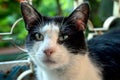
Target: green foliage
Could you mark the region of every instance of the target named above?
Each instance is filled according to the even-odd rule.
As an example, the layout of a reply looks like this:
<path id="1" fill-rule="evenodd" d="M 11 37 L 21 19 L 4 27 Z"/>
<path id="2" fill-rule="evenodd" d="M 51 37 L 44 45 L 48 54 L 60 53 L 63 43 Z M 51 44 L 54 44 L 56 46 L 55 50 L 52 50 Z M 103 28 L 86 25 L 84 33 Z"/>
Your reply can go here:
<path id="1" fill-rule="evenodd" d="M 104 21 L 110 16 L 112 16 L 113 6 L 113 1 L 111 0 L 89 0 L 91 8 L 90 16 L 90 20 L 92 21 L 94 26 L 97 27 L 102 27 Z"/>
<path id="2" fill-rule="evenodd" d="M 57 14 L 58 12 L 57 4 L 56 0 L 48 0 L 50 1 L 43 0 L 39 0 L 41 1 L 37 0 L 39 1 L 36 5 L 36 1 L 33 2 L 33 4 L 42 15 L 51 16 L 55 16 L 59 14 Z M 73 7 L 73 0 L 59 0 L 60 2 L 60 6 L 62 10 L 62 15 L 66 16 L 67 15 L 72 11 Z M 39 3 L 39 4 L 38 5 L 38 3 Z"/>

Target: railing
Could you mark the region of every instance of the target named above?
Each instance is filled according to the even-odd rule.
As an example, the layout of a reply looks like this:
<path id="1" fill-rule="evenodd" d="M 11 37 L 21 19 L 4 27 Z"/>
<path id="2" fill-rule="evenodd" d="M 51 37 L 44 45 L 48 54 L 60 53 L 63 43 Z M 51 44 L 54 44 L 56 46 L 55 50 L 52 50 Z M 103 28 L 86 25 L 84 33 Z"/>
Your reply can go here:
<path id="1" fill-rule="evenodd" d="M 93 33 L 89 33 L 88 38 L 89 39 L 90 39 L 95 35 L 101 34 L 104 32 L 102 31 L 107 31 L 109 28 L 112 22 L 120 16 L 120 15 L 117 14 L 120 14 L 119 12 L 120 10 L 120 6 L 119 8 L 120 4 L 120 0 L 118 2 L 114 1 L 114 5 L 113 16 L 109 17 L 104 23 L 102 28 L 94 28 L 94 27 L 91 21 L 89 19 L 88 23 L 88 27 L 90 31 L 93 31 Z M 15 64 L 19 64 L 20 66 L 21 62 L 23 64 L 29 64 L 30 68 L 30 69 L 22 73 L 17 79 L 18 80 L 22 80 L 22 78 L 29 74 L 31 74 L 33 71 L 33 65 L 30 59 L 26 59 L 28 60 L 24 60 L 12 61 L 4 62 L 0 62 L 0 68 L 3 64 L 4 65 L 10 64 L 8 65 Z M 10 31 L 11 32 L 1 33 L 0 32 L 0 36 L 10 35 L 13 34 L 13 31 L 16 26 L 16 24 L 20 22 L 20 21 L 24 19 L 20 18 L 12 25 L 12 27 Z M 82 0 L 75 0 L 74 3 L 75 8 L 77 6 L 84 1 Z M 15 46 L 22 51 L 27 53 L 27 50 L 20 47 L 16 45 Z M 32 0 L 19 0 L 22 1 L 26 1 L 32 5 Z M 2 38 L 2 40 L 11 40 L 12 42 L 13 38 Z M 116 13 L 115 13 L 117 8 L 118 12 Z"/>
<path id="2" fill-rule="evenodd" d="M 108 17 L 103 24 L 103 27 L 99 28 L 95 28 L 90 20 L 88 22 L 88 27 L 89 31 L 93 31 L 93 33 L 89 33 L 87 38 L 88 40 L 92 38 L 96 35 L 100 35 L 103 34 L 104 31 L 108 31 L 112 23 L 113 22 L 117 19 L 120 18 L 120 0 L 114 0 L 113 9 L 113 16 Z"/>
<path id="3" fill-rule="evenodd" d="M 9 65 L 7 66 L 11 65 L 15 65 L 13 66 L 17 65 L 17 66 L 22 65 L 29 65 L 30 67 L 30 69 L 26 71 L 25 71 L 16 79 L 18 80 L 22 80 L 23 77 L 33 72 L 33 66 L 30 59 L 26 59 L 28 60 L 22 60 L 10 61 L 4 62 L 0 62 L 0 65 L 1 69 L 5 68 L 5 64 L 6 66 Z M 19 19 L 15 21 L 15 22 L 12 26 L 10 32 L 8 32 L 0 33 L 1 39 L 1 40 L 6 41 L 12 41 L 12 42 L 15 46 L 16 47 L 20 50 L 26 53 L 27 53 L 27 50 L 23 48 L 21 48 L 21 47 L 16 45 L 14 42 L 12 37 L 7 38 L 9 37 L 5 38 L 3 38 L 3 36 L 7 36 L 13 34 L 13 31 L 16 26 L 19 22 L 23 20 L 23 18 L 19 18 Z M 19 0 L 21 1 L 25 1 L 32 5 L 32 0 Z M 12 66 L 10 66 L 10 67 L 6 69 L 6 70 L 11 68 Z"/>

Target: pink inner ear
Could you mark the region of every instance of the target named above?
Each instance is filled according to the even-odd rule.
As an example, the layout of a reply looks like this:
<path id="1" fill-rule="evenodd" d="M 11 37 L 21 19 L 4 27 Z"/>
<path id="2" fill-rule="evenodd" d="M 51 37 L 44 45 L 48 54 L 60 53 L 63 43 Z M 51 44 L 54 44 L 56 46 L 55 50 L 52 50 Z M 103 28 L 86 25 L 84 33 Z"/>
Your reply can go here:
<path id="1" fill-rule="evenodd" d="M 26 0 L 16 0 L 19 2 L 26 2 Z"/>
<path id="2" fill-rule="evenodd" d="M 79 19 L 79 20 L 76 21 L 78 31 L 79 30 L 80 31 L 81 30 L 85 30 L 85 25 L 83 21 Z"/>

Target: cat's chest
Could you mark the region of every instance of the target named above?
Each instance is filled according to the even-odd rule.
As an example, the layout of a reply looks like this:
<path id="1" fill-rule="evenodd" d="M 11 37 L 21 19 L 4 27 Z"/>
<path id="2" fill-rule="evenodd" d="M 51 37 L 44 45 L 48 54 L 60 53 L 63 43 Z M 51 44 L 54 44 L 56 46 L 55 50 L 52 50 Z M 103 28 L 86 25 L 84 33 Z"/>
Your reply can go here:
<path id="1" fill-rule="evenodd" d="M 58 71 L 50 70 L 51 71 L 44 69 L 46 70 L 41 71 L 43 70 L 39 70 L 43 68 L 38 68 L 36 69 L 37 75 L 38 80 L 102 80 L 102 77 L 98 74 L 101 74 L 100 70 L 95 66 L 92 64 L 87 55 L 85 56 L 78 56 L 74 57 L 74 61 L 73 59 L 70 64 L 66 67 L 63 69 Z"/>
<path id="2" fill-rule="evenodd" d="M 73 78 L 73 74 L 72 76 L 71 74 L 68 70 L 68 72 L 64 72 L 67 70 L 63 71 L 56 71 L 58 72 L 54 71 L 51 71 L 43 70 L 39 68 L 36 68 L 37 80 L 75 80 L 73 79 L 78 80 L 80 79 L 77 79 Z M 76 76 L 76 78 L 77 78 L 77 77 Z"/>
<path id="3" fill-rule="evenodd" d="M 101 78 L 97 76 L 93 76 L 93 74 L 89 74 L 89 73 L 85 75 L 86 74 L 80 75 L 80 73 L 76 74 L 74 74 L 74 75 L 70 73 L 58 75 L 56 74 L 54 74 L 50 73 L 52 74 L 41 73 L 37 73 L 37 80 L 101 80 Z"/>
<path id="4" fill-rule="evenodd" d="M 75 80 L 73 79 L 78 80 L 80 79 L 76 79 L 69 75 L 69 77 L 67 74 L 67 76 L 63 74 L 61 75 L 54 74 L 50 73 L 52 74 L 41 73 L 37 73 L 38 75 L 37 76 L 37 80 Z"/>
<path id="5" fill-rule="evenodd" d="M 36 72 L 37 76 L 37 80 L 64 80 L 63 77 L 63 75 L 58 75 L 58 73 L 55 73 L 43 71 L 36 71 L 37 73 Z M 37 68 L 37 70 L 38 70 L 38 69 Z"/>

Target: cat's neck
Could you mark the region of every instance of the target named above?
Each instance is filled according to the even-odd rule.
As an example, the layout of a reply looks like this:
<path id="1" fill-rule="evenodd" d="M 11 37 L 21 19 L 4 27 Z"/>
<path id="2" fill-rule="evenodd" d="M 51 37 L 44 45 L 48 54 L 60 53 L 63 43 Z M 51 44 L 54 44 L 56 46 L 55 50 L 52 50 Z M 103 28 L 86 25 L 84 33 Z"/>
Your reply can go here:
<path id="1" fill-rule="evenodd" d="M 91 64 L 91 61 L 88 56 L 87 54 L 85 55 L 77 55 L 73 57 L 73 60 L 72 58 L 70 63 L 72 64 L 70 64 L 66 67 L 63 68 L 65 69 L 55 70 L 50 70 L 44 69 L 46 70 L 41 70 L 41 68 L 37 67 L 36 72 L 37 70 L 37 74 L 38 80 L 42 80 L 40 79 L 45 80 L 102 80 L 102 79 L 99 74 L 100 74 L 100 69 L 99 69 L 96 67 L 95 66 L 92 62 Z"/>

